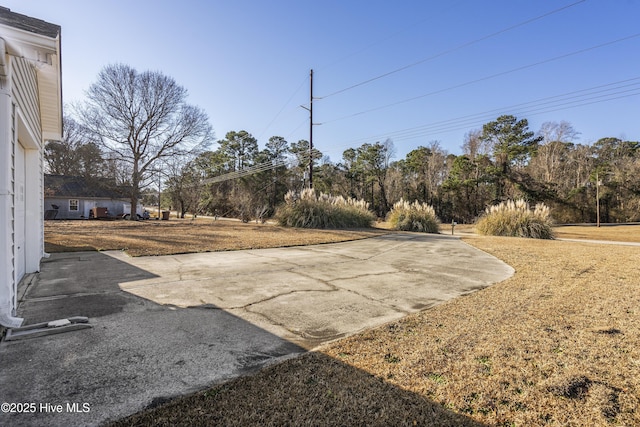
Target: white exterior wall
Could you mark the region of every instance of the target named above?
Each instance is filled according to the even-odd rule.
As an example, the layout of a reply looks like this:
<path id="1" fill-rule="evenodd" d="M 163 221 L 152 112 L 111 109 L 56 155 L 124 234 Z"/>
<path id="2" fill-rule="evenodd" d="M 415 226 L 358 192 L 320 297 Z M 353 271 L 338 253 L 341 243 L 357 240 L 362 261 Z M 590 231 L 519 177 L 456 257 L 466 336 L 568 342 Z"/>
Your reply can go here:
<path id="1" fill-rule="evenodd" d="M 14 188 L 13 184 L 14 162 L 14 143 L 16 131 L 14 109 L 10 90 L 11 82 L 10 75 L 0 77 L 0 162 L 3 162 L 0 166 L 0 324 L 6 326 L 20 326 L 22 319 L 15 318 L 16 296 L 16 290 L 14 259 Z M 0 52 L 3 56 L 6 64 L 9 60 L 9 56 L 4 52 Z M 5 67 L 6 71 L 10 67 Z"/>
<path id="2" fill-rule="evenodd" d="M 43 146 L 42 139 L 34 146 L 25 145 L 25 169 L 27 172 L 25 178 L 25 239 L 28 243 L 25 247 L 25 263 L 26 273 L 33 273 L 39 271 L 40 267 L 40 261 L 44 255 L 44 229 L 43 192 Z M 25 144 L 21 134 L 19 131 L 19 142 Z M 20 279 L 16 278 L 18 284 Z"/>
<path id="3" fill-rule="evenodd" d="M 61 121 L 56 125 L 56 117 L 61 117 L 59 61 L 59 40 L 0 25 L 0 61 L 0 151 L 0 325 L 8 327 L 19 327 L 24 320 L 16 317 L 17 299 L 17 287 L 24 274 L 38 271 L 44 251 L 43 170 L 43 129 L 47 130 L 46 138 L 61 139 Z M 54 90 L 42 88 L 50 85 L 58 86 Z M 49 115 L 46 124 L 43 118 L 43 111 Z M 42 100 L 42 94 L 51 99 Z M 51 103 L 54 98 L 59 102 Z"/>
<path id="4" fill-rule="evenodd" d="M 39 270 L 39 264 L 44 252 L 43 234 L 44 230 L 43 211 L 43 146 L 41 128 L 39 120 L 40 112 L 38 97 L 38 82 L 34 66 L 23 58 L 12 58 L 11 64 L 12 74 L 12 96 L 16 105 L 17 140 L 14 144 L 15 149 L 24 148 L 24 164 L 19 168 L 25 171 L 24 177 L 18 177 L 14 175 L 14 183 L 20 178 L 25 188 L 15 188 L 14 203 L 18 202 L 18 198 L 24 198 L 24 216 L 20 222 L 24 224 L 24 230 L 14 230 L 14 233 L 24 233 L 26 245 L 20 252 L 25 260 L 13 260 L 24 264 L 24 273 L 33 273 Z M 16 284 L 22 279 L 17 273 L 16 268 Z M 14 164 L 14 171 L 19 169 Z"/>

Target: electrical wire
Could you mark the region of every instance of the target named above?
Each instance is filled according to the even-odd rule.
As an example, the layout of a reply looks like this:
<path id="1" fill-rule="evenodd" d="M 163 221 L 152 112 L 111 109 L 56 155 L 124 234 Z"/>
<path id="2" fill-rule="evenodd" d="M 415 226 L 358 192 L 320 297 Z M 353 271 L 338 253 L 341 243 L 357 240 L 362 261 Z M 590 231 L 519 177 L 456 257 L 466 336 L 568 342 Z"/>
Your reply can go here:
<path id="1" fill-rule="evenodd" d="M 445 9 L 440 10 L 435 13 L 430 15 L 426 18 L 405 26 L 400 30 L 392 34 L 382 38 L 354 52 L 353 52 L 319 68 L 321 70 L 323 70 L 331 67 L 338 63 L 342 62 L 367 50 L 383 42 L 391 39 L 409 30 L 409 29 L 435 19 L 438 14 L 447 11 L 458 8 L 459 5 L 468 0 L 462 0 L 455 3 L 448 1 Z"/>
<path id="2" fill-rule="evenodd" d="M 528 116 L 541 114 L 573 108 L 635 96 L 640 95 L 640 77 L 633 78 L 557 95 L 474 114 L 414 127 L 356 139 L 333 145 L 334 148 L 361 144 L 367 142 L 389 138 L 395 141 L 408 140 L 430 135 L 468 128 L 483 124 L 488 120 L 494 119 L 497 115 L 517 111 L 517 115 L 524 115 Z"/>
<path id="3" fill-rule="evenodd" d="M 376 77 L 340 90 L 325 96 L 316 98 L 317 99 L 327 98 L 379 79 L 404 70 L 436 58 L 464 48 L 509 31 L 536 21 L 582 3 L 587 0 L 580 0 L 575 2 L 511 26 L 482 37 L 465 43 L 454 48 L 447 50 L 436 55 L 416 62 Z M 279 117 L 293 98 L 300 90 L 304 83 L 308 81 L 308 77 L 306 77 L 262 132 L 259 136 L 266 132 Z M 341 120 L 363 114 L 377 109 L 374 109 L 331 120 L 325 123 Z M 378 108 L 386 108 L 390 106 L 397 105 L 397 103 L 396 103 Z M 253 135 L 249 134 L 246 138 L 241 138 L 241 142 Z M 289 134 L 293 134 L 304 122 L 293 131 Z M 409 102 L 413 99 L 400 102 Z M 432 95 L 428 93 L 426 96 Z"/>
<path id="4" fill-rule="evenodd" d="M 478 122 L 493 118 L 498 114 L 508 111 L 513 111 L 518 110 L 521 115 L 537 110 L 531 108 L 547 105 L 551 108 L 557 107 L 557 105 L 549 105 L 560 102 L 564 102 L 571 99 L 575 99 L 575 102 L 583 102 L 595 98 L 584 98 L 591 97 L 596 94 L 610 92 L 609 95 L 617 94 L 610 91 L 633 87 L 631 90 L 637 90 L 637 86 L 640 85 L 640 77 L 632 78 L 565 93 L 548 97 L 540 98 L 536 100 L 464 116 L 419 126 L 400 130 L 378 135 L 365 137 L 350 141 L 351 144 L 388 138 L 399 138 L 411 135 L 414 137 L 431 133 L 440 129 L 447 129 L 452 128 L 459 129 L 457 125 L 470 126 Z"/>
<path id="5" fill-rule="evenodd" d="M 520 108 L 520 114 L 533 115 L 563 110 L 640 95 L 640 77 L 632 78 L 589 88 L 544 98 L 528 102 L 453 119 L 437 122 L 419 127 L 406 129 L 377 136 L 369 137 L 333 145 L 332 147 L 346 147 L 358 142 L 385 139 L 396 141 L 412 139 L 430 134 L 441 133 L 468 128 L 478 124 L 482 124 L 495 117 L 495 113 Z M 290 167 L 295 166 L 310 159 L 310 153 L 303 153 L 296 159 L 285 159 L 258 164 L 247 168 L 203 180 L 200 184 L 210 184 L 239 178 L 285 166 Z M 609 89 L 601 89 L 610 86 L 616 86 Z M 582 92 L 588 92 L 582 95 L 575 95 Z"/>
<path id="6" fill-rule="evenodd" d="M 296 126 L 293 130 L 289 132 L 285 138 L 287 140 L 301 127 L 309 122 L 309 118 L 305 118 L 300 124 Z"/>
<path id="7" fill-rule="evenodd" d="M 382 74 L 328 94 L 318 99 L 325 99 L 345 92 L 408 69 L 424 63 L 450 54 L 499 35 L 547 17 L 577 5 L 587 0 L 580 0 L 570 4 L 516 24 L 479 38 L 462 44 L 450 49 L 441 52 L 431 56 Z"/>
<path id="8" fill-rule="evenodd" d="M 310 157 L 310 153 L 303 153 L 295 159 L 288 158 L 288 159 L 273 160 L 269 162 L 265 162 L 235 171 L 200 181 L 200 184 L 211 184 L 228 180 L 241 178 L 247 176 L 285 166 L 291 167 L 297 165 L 301 161 L 307 161 Z"/>
<path id="9" fill-rule="evenodd" d="M 305 77 L 301 83 L 294 92 L 289 98 L 284 105 L 275 116 L 258 136 L 258 138 L 262 136 L 280 116 L 287 106 L 291 101 L 297 94 L 304 85 L 304 84 L 308 82 L 310 78 L 308 75 L 307 77 Z"/>
<path id="10" fill-rule="evenodd" d="M 388 108 L 449 91 L 467 86 L 523 70 L 570 57 L 632 39 L 640 36 L 640 32 L 631 35 L 607 42 L 554 57 L 501 72 L 482 77 L 452 86 L 402 100 L 396 102 L 350 114 L 345 116 L 325 121 L 322 123 L 326 124 L 347 119 Z"/>
<path id="11" fill-rule="evenodd" d="M 587 102 L 561 104 L 550 109 L 525 111 L 514 115 L 525 115 L 529 117 L 537 115 L 579 107 L 635 96 L 640 95 L 640 87 L 636 92 L 623 94 L 616 96 L 609 96 L 604 99 L 599 99 L 605 96 L 594 97 Z M 454 125 L 447 127 L 433 129 L 429 131 L 414 135 L 408 135 L 398 138 L 393 138 L 394 141 L 406 140 L 428 135 L 439 134 L 471 127 L 481 125 L 492 119 L 494 117 L 484 120 L 480 120 L 462 125 Z"/>

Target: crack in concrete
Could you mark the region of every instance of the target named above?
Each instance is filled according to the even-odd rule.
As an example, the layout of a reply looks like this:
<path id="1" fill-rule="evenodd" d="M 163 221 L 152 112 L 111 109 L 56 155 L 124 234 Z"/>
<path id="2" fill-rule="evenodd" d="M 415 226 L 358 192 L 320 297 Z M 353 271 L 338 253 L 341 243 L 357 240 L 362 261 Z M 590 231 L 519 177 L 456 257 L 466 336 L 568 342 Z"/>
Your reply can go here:
<path id="1" fill-rule="evenodd" d="M 229 308 L 232 309 L 243 309 L 251 313 L 262 314 L 254 311 L 248 310 L 249 307 L 273 300 L 277 298 L 285 296 L 299 293 L 316 292 L 327 293 L 339 291 L 341 289 L 337 289 L 328 289 L 324 290 L 320 289 L 313 289 L 293 290 L 275 295 L 271 297 L 268 297 L 262 300 L 250 303 L 243 306 Z"/>
<path id="2" fill-rule="evenodd" d="M 242 310 L 265 319 L 268 322 L 273 325 L 281 328 L 287 331 L 293 335 L 303 338 L 301 332 L 291 329 L 284 324 L 273 319 L 261 312 L 254 311 L 248 310 L 245 308 L 241 308 L 238 310 Z"/>
<path id="3" fill-rule="evenodd" d="M 410 314 L 411 312 L 403 309 L 400 307 L 392 303 L 386 303 L 383 299 L 379 299 L 363 294 L 351 289 L 343 288 L 338 289 L 345 291 L 363 298 L 369 301 L 375 302 L 385 307 L 391 308 L 396 311 L 406 314 Z"/>
<path id="4" fill-rule="evenodd" d="M 328 252 L 333 253 L 334 252 L 323 250 L 310 246 L 304 247 L 296 247 L 294 248 L 304 253 L 313 255 L 317 255 L 317 253 L 324 255 Z M 360 258 L 347 255 L 348 254 L 339 253 L 341 254 L 334 254 L 343 257 L 349 260 L 360 260 Z M 250 254 L 257 257 L 266 258 L 274 258 L 266 254 L 261 254 L 256 252 Z M 352 243 L 350 242 L 340 242 L 338 243 L 333 243 L 333 245 L 338 245 L 341 243 Z"/>
<path id="5" fill-rule="evenodd" d="M 390 252 L 391 252 L 401 246 L 407 242 L 401 242 L 387 249 L 376 254 L 370 256 L 370 257 L 363 259 L 369 261 L 380 256 L 382 256 Z"/>

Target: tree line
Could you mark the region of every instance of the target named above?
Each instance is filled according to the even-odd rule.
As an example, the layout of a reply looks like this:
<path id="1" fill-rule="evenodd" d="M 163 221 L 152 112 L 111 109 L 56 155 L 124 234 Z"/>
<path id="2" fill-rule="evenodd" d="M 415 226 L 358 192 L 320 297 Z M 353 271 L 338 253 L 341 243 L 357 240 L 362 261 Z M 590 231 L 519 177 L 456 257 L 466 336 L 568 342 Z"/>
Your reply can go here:
<path id="1" fill-rule="evenodd" d="M 508 199 L 524 198 L 533 204 L 543 202 L 551 207 L 555 220 L 562 223 L 595 222 L 598 195 L 602 222 L 628 222 L 640 220 L 640 143 L 607 136 L 590 145 L 574 143 L 579 133 L 567 122 L 545 122 L 537 133 L 529 130 L 527 119 L 504 115 L 466 134 L 460 155 L 448 154 L 437 140 L 412 150 L 402 159 L 394 160 L 395 149 L 392 141 L 369 143 L 344 150 L 341 161 L 333 163 L 316 150 L 314 154 L 314 188 L 320 192 L 366 200 L 378 217 L 384 218 L 395 202 L 401 199 L 427 203 L 434 207 L 439 218 L 447 222 L 471 223 L 489 206 Z M 258 150 L 257 141 L 245 131 L 227 133 L 216 150 L 204 152 L 188 163 L 180 173 L 167 182 L 173 205 L 182 212 L 215 213 L 240 217 L 270 215 L 281 201 L 286 191 L 304 187 L 309 160 L 307 141 L 303 140 L 290 144 L 281 137 L 271 137 L 264 150 Z M 239 168 L 272 163 L 288 156 L 295 158 L 289 167 L 281 165 L 244 177 L 211 184 L 197 184 L 209 178 L 227 174 Z"/>
<path id="2" fill-rule="evenodd" d="M 459 155 L 448 153 L 437 140 L 411 150 L 403 159 L 396 159 L 393 140 L 372 142 L 344 150 L 339 162 L 332 162 L 318 150 L 309 151 L 309 141 L 290 142 L 279 136 L 270 137 L 261 150 L 256 138 L 245 130 L 231 131 L 215 143 L 205 112 L 185 103 L 186 91 L 169 78 L 157 72 L 139 73 L 123 64 L 105 68 L 88 92 L 88 101 L 74 108 L 74 115 L 66 117 L 64 141 L 48 143 L 44 150 L 49 173 L 108 178 L 116 185 L 126 185 L 130 188 L 133 207 L 140 197 L 148 204 L 157 204 L 157 183 L 161 182 L 164 208 L 173 208 L 183 216 L 187 213 L 263 219 L 273 214 L 289 190 L 300 190 L 308 185 L 309 162 L 313 162 L 313 186 L 316 191 L 365 200 L 379 218 L 384 218 L 399 199 L 429 203 L 443 222 L 471 223 L 489 206 L 508 199 L 523 198 L 533 204 L 543 202 L 549 206 L 556 221 L 561 223 L 596 222 L 598 206 L 601 222 L 632 222 L 640 220 L 640 142 L 605 136 L 591 145 L 575 143 L 580 133 L 568 122 L 547 122 L 536 132 L 530 130 L 527 118 L 503 115 L 466 134 Z"/>

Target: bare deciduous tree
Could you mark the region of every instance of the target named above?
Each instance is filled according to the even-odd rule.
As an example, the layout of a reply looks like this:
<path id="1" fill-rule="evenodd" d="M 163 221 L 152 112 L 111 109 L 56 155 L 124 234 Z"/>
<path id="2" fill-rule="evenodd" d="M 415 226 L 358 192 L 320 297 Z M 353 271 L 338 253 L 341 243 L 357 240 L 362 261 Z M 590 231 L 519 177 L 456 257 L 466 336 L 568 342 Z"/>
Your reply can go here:
<path id="1" fill-rule="evenodd" d="M 579 133 L 575 130 L 571 124 L 565 121 L 558 122 L 546 122 L 542 124 L 539 134 L 543 139 L 536 155 L 535 163 L 542 173 L 542 177 L 545 182 L 555 182 L 559 177 L 562 172 L 563 166 L 566 160 L 567 144 L 571 144 L 578 137 Z"/>
<path id="2" fill-rule="evenodd" d="M 72 176 L 98 177 L 106 174 L 103 168 L 105 161 L 99 148 L 91 138 L 83 129 L 72 117 L 65 115 L 63 119 L 63 123 L 64 132 L 62 141 L 48 141 L 44 150 L 44 157 L 47 172 L 52 174 Z"/>
<path id="3" fill-rule="evenodd" d="M 161 73 L 152 71 L 138 72 L 134 68 L 121 64 L 107 66 L 99 73 L 97 81 L 87 91 L 87 101 L 77 109 L 82 123 L 99 141 L 110 157 L 126 163 L 130 169 L 129 178 L 132 218 L 135 220 L 139 194 L 157 163 L 167 158 L 184 155 L 205 148 L 212 140 L 212 130 L 205 112 L 199 108 L 186 103 L 187 91 L 172 78 Z"/>
<path id="4" fill-rule="evenodd" d="M 488 156 L 491 152 L 491 148 L 482 138 L 482 131 L 478 129 L 467 132 L 465 135 L 464 140 L 462 147 L 463 154 L 467 155 L 473 161 L 476 157 L 484 155 Z"/>

